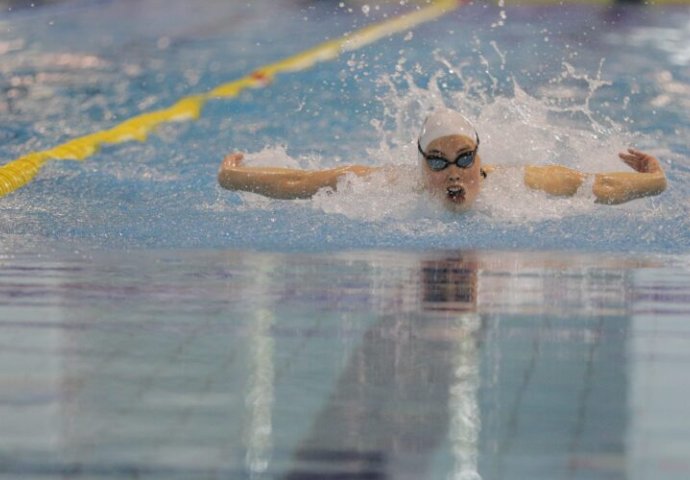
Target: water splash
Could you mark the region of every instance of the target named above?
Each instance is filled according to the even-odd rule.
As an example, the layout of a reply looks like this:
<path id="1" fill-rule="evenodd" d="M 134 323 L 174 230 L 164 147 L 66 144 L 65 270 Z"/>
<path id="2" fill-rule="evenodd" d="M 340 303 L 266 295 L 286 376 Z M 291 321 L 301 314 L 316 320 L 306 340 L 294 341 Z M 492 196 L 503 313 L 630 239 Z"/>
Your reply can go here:
<path id="1" fill-rule="evenodd" d="M 522 165 L 559 164 L 591 173 L 624 168 L 617 159 L 617 153 L 630 144 L 633 136 L 606 115 L 595 110 L 591 102 L 599 91 L 611 83 L 602 79 L 603 61 L 595 75 L 591 76 L 563 62 L 563 74 L 549 83 L 552 88 L 539 97 L 528 94 L 513 77 L 509 77 L 512 88 L 506 92 L 503 79 L 488 69 L 483 79 L 466 73 L 475 66 L 468 62 L 455 63 L 436 52 L 436 59 L 442 67 L 424 82 L 417 79 L 414 71 L 398 72 L 380 77 L 382 116 L 370 120 L 380 139 L 378 146 L 367 149 L 367 156 L 373 164 L 386 166 L 404 174 L 399 175 L 404 181 L 390 185 L 384 175 L 366 179 L 348 178 L 341 183 L 338 192 L 317 195 L 311 206 L 323 211 L 371 221 L 390 219 L 415 221 L 423 217 L 447 221 L 444 215 L 434 211 L 437 207 L 415 188 L 416 154 L 415 141 L 421 119 L 436 107 L 443 104 L 461 111 L 474 121 L 482 139 L 481 155 L 484 163 L 502 167 L 487 180 L 475 212 L 493 221 L 525 223 L 588 214 L 596 209 L 590 183 L 572 198 L 555 198 L 527 188 L 522 183 Z M 505 58 L 496 44 L 491 44 L 501 59 L 499 72 L 505 69 Z M 565 91 L 569 92 L 569 102 L 564 103 Z M 482 56 L 478 62 L 488 65 Z M 450 83 L 459 88 L 449 90 Z"/>
<path id="2" fill-rule="evenodd" d="M 448 223 L 480 221 L 526 225 L 546 220 L 593 214 L 598 209 L 591 191 L 591 180 L 572 198 L 557 198 L 526 188 L 522 180 L 524 165 L 560 164 L 590 173 L 623 169 L 616 154 L 631 143 L 634 136 L 604 113 L 597 111 L 592 101 L 601 89 L 611 84 L 603 78 L 603 60 L 593 76 L 564 61 L 562 74 L 551 80 L 538 96 L 528 94 L 514 77 L 505 74 L 506 57 L 493 41 L 491 47 L 499 56 L 500 62 L 495 73 L 484 55 L 478 55 L 476 62 L 455 62 L 435 51 L 435 57 L 440 68 L 428 77 L 413 69 L 398 70 L 378 78 L 380 113 L 369 121 L 380 139 L 378 144 L 367 148 L 365 157 L 354 144 L 352 156 L 370 165 L 385 166 L 385 171 L 367 178 L 348 176 L 341 179 L 337 191 L 324 190 L 305 203 L 315 210 L 367 222 L 385 222 L 387 227 L 410 235 L 410 224 L 426 220 L 426 232 L 446 232 Z M 486 182 L 475 209 L 471 214 L 458 217 L 447 213 L 421 192 L 417 168 L 416 139 L 421 119 L 435 108 L 443 104 L 461 111 L 475 122 L 482 141 L 480 153 L 484 163 L 501 167 Z M 248 160 L 252 165 L 279 166 L 293 168 L 324 168 L 335 161 L 326 161 L 318 156 L 291 158 L 284 146 L 272 146 L 251 156 Z M 272 201 L 249 194 L 243 194 L 244 208 L 266 208 Z M 484 76 L 476 76 L 477 61 L 484 71 Z"/>
<path id="3" fill-rule="evenodd" d="M 689 240 L 688 166 L 686 88 L 687 73 L 664 46 L 673 33 L 672 51 L 680 56 L 688 18 L 679 12 L 678 21 L 649 10 L 642 20 L 633 15 L 617 26 L 593 18 L 597 31 L 582 39 L 583 9 L 535 9 L 538 18 L 508 7 L 504 25 L 491 30 L 490 24 L 501 20 L 500 8 L 476 4 L 430 28 L 393 38 L 302 75 L 292 76 L 262 91 L 249 91 L 236 102 L 213 102 L 199 124 L 161 129 L 146 144 L 108 150 L 88 164 L 60 164 L 46 169 L 30 189 L 6 199 L 0 227 L 4 251 L 47 251 L 54 244 L 61 248 L 108 247 L 222 247 L 300 251 L 346 248 L 488 248 L 686 251 Z M 130 17 L 129 9 L 116 2 L 96 16 L 83 9 L 71 12 L 69 24 L 49 29 L 19 28 L 42 20 L 16 20 L 0 39 L 9 91 L 0 107 L 8 109 L 1 135 L 7 157 L 14 158 L 18 148 L 46 148 L 63 138 L 110 126 L 118 119 L 169 103 L 189 91 L 213 87 L 219 79 L 240 77 L 255 63 L 269 62 L 311 42 L 293 36 L 305 28 L 302 9 L 296 16 L 284 15 L 270 26 L 276 37 L 288 40 L 269 47 L 257 32 L 266 31 L 265 10 L 256 5 L 222 7 L 227 19 L 242 19 L 211 32 L 199 25 L 217 22 L 219 2 L 207 2 L 190 30 L 187 4 L 177 1 L 153 33 L 149 21 L 161 13 L 147 10 L 139 22 L 112 22 Z M 475 122 L 482 138 L 481 159 L 506 168 L 489 179 L 474 210 L 462 215 L 447 214 L 416 188 L 416 136 L 423 115 L 441 103 L 462 110 Z M 587 171 L 627 169 L 616 158 L 617 151 L 631 144 L 656 154 L 667 169 L 670 189 L 661 196 L 611 208 L 593 204 L 586 187 L 576 198 L 557 199 L 521 186 L 519 165 L 557 163 Z M 313 199 L 288 202 L 221 190 L 214 177 L 220 160 L 230 149 L 249 150 L 247 164 L 307 168 L 326 168 L 352 162 L 384 166 L 402 175 L 393 189 L 383 177 L 344 179 L 337 193 L 322 192 Z M 309 33 L 316 39 L 334 35 L 332 8 L 310 11 Z M 358 2 L 357 9 L 336 14 L 343 32 L 364 19 L 360 6 L 370 4 L 369 17 L 387 14 L 371 2 Z M 635 26 L 639 23 L 670 29 L 658 42 Z M 107 31 L 108 44 L 82 49 L 83 38 L 99 38 Z M 462 29 L 463 22 L 485 28 Z M 84 62 L 71 61 L 83 50 Z M 30 42 L 26 32 L 41 33 Z M 35 74 L 48 75 L 43 83 Z"/>

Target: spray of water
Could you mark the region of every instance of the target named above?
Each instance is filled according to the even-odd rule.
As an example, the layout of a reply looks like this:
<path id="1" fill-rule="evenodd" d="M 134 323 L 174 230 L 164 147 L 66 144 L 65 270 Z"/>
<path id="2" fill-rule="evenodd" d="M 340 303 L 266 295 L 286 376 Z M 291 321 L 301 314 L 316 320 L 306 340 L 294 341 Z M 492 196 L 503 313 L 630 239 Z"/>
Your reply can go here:
<path id="1" fill-rule="evenodd" d="M 455 64 L 437 53 L 436 58 L 441 67 L 426 83 L 419 84 L 413 72 L 405 71 L 380 77 L 382 116 L 370 120 L 380 139 L 379 145 L 367 150 L 367 157 L 397 173 L 394 183 L 389 182 L 390 176 L 384 174 L 367 179 L 345 178 L 336 193 L 317 195 L 312 204 L 314 208 L 355 218 L 377 221 L 383 218 L 417 220 L 421 217 L 448 221 L 444 213 L 420 191 L 416 180 L 418 168 L 415 141 L 422 118 L 436 107 L 444 105 L 461 111 L 475 122 L 482 141 L 480 153 L 484 163 L 501 167 L 487 179 L 475 210 L 479 214 L 497 221 L 527 222 L 585 214 L 595 208 L 590 181 L 572 198 L 556 198 L 526 188 L 523 183 L 523 166 L 559 164 L 591 173 L 624 168 L 617 159 L 617 152 L 631 143 L 633 137 L 607 116 L 593 110 L 591 100 L 607 82 L 602 79 L 601 68 L 593 77 L 564 62 L 562 75 L 551 83 L 554 88 L 540 97 L 530 95 L 514 79 L 510 79 L 508 91 L 501 85 L 506 83 L 488 70 L 484 79 L 471 76 L 465 72 L 473 67 L 468 63 Z M 499 71 L 503 71 L 506 59 L 502 55 Z M 498 47 L 494 43 L 493 48 L 500 54 Z M 450 90 L 449 85 L 460 86 Z"/>
<path id="2" fill-rule="evenodd" d="M 528 93 L 506 70 L 506 57 L 495 41 L 489 46 L 500 62 L 493 66 L 477 45 L 475 60 L 453 61 L 437 51 L 433 55 L 439 67 L 431 76 L 409 65 L 402 55 L 395 72 L 378 77 L 380 111 L 369 122 L 380 140 L 376 145 L 366 148 L 363 156 L 361 145 L 353 146 L 352 157 L 372 165 L 385 167 L 384 171 L 367 178 L 347 176 L 342 179 L 336 192 L 324 190 L 305 203 L 318 212 L 341 215 L 358 221 L 386 223 L 388 228 L 408 236 L 420 230 L 420 235 L 442 234 L 459 223 L 490 222 L 497 226 L 509 224 L 525 226 L 546 220 L 596 214 L 597 205 L 591 192 L 592 180 L 587 181 L 574 197 L 558 198 L 527 188 L 523 182 L 523 166 L 557 164 L 591 173 L 626 169 L 617 158 L 617 153 L 635 142 L 634 135 L 593 106 L 596 95 L 610 83 L 603 79 L 604 61 L 595 73 L 584 72 L 564 61 L 560 75 L 550 81 L 536 93 Z M 483 163 L 500 167 L 486 180 L 475 208 L 469 214 L 457 215 L 446 212 L 420 189 L 416 142 L 419 127 L 425 115 L 442 105 L 459 110 L 474 122 L 482 140 L 480 152 Z M 250 157 L 251 164 L 306 168 L 324 168 L 318 157 L 291 158 L 282 147 L 271 147 Z M 245 194 L 244 201 L 246 208 L 264 208 L 266 200 Z"/>

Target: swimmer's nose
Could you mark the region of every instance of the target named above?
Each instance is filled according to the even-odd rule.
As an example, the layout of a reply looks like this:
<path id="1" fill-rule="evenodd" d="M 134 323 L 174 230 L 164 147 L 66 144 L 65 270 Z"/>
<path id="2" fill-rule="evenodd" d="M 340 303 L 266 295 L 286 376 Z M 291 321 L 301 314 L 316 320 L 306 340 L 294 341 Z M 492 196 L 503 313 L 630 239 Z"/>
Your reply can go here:
<path id="1" fill-rule="evenodd" d="M 457 181 L 461 179 L 463 175 L 464 169 L 462 169 L 455 164 L 453 164 L 448 167 L 449 169 L 449 174 L 448 179 L 451 181 Z"/>

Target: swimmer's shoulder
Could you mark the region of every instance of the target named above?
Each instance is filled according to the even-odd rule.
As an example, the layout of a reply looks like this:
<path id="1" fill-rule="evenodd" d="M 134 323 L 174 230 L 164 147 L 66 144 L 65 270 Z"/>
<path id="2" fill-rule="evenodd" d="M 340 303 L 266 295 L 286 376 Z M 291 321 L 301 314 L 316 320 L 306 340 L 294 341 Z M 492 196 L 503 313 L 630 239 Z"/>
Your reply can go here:
<path id="1" fill-rule="evenodd" d="M 509 174 L 515 172 L 524 172 L 524 166 L 518 165 L 488 165 L 484 164 L 481 168 L 481 174 L 483 178 L 486 178 L 493 173 L 503 173 L 505 172 Z"/>
<path id="2" fill-rule="evenodd" d="M 480 170 L 480 171 L 482 178 L 486 179 L 490 174 L 494 173 L 499 170 L 501 170 L 501 167 L 493 165 L 483 165 Z"/>
<path id="3" fill-rule="evenodd" d="M 500 169 L 501 168 L 494 165 L 484 165 L 481 167 L 481 171 L 485 174 L 487 175 L 492 173 L 496 171 L 498 169 Z"/>
<path id="4" fill-rule="evenodd" d="M 414 165 L 385 165 L 377 168 L 377 172 L 383 173 L 388 178 L 393 181 L 402 177 L 404 178 L 418 175 L 418 168 Z"/>
<path id="5" fill-rule="evenodd" d="M 388 184 L 397 188 L 408 188 L 414 190 L 421 190 L 423 183 L 420 174 L 419 168 L 415 165 L 385 165 L 379 168 L 378 172 L 381 176 L 377 177 L 382 179 Z"/>

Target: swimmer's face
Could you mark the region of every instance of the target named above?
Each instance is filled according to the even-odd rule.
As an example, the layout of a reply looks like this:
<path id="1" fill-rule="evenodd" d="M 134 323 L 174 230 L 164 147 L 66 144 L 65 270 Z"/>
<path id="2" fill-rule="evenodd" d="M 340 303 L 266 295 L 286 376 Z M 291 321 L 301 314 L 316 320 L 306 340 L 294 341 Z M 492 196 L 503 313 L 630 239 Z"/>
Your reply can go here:
<path id="1" fill-rule="evenodd" d="M 479 193 L 482 179 L 479 154 L 477 155 L 473 164 L 467 168 L 461 168 L 456 165 L 452 164 L 440 171 L 433 171 L 426 161 L 422 159 L 422 168 L 425 187 L 430 194 L 436 198 L 440 199 L 445 207 L 454 212 L 461 212 L 469 209 L 476 199 Z M 463 135 L 452 135 L 435 139 L 427 146 L 425 154 L 441 157 L 453 162 L 459 155 L 474 150 L 476 146 L 475 141 Z"/>

